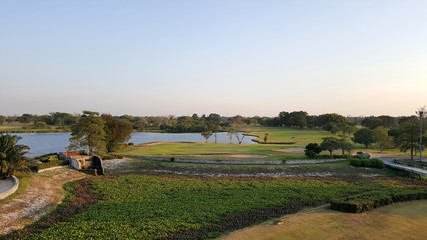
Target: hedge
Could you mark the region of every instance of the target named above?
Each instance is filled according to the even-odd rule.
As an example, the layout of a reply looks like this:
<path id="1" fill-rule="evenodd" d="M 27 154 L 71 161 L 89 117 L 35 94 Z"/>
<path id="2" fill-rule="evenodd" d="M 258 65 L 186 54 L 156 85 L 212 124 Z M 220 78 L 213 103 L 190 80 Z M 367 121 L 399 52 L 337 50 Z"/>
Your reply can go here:
<path id="1" fill-rule="evenodd" d="M 366 193 L 354 195 L 346 198 L 336 199 L 331 201 L 331 209 L 337 210 L 345 212 L 355 213 L 359 213 L 372 210 L 372 209 L 380 207 L 399 202 L 409 201 L 416 200 L 427 199 L 427 188 L 419 188 L 417 189 L 406 189 L 399 190 L 400 192 L 396 190 L 374 191 Z"/>

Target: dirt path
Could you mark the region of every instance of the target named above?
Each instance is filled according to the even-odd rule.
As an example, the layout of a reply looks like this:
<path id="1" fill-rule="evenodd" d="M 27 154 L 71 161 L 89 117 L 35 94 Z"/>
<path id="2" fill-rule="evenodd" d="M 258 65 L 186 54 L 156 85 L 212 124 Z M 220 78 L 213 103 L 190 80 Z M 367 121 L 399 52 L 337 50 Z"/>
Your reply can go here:
<path id="1" fill-rule="evenodd" d="M 61 202 L 64 196 L 64 191 L 62 187 L 64 183 L 85 177 L 86 175 L 74 170 L 67 168 L 56 169 L 48 170 L 44 172 L 36 174 L 30 181 L 27 188 L 23 194 L 9 202 L 0 206 L 0 235 L 4 234 L 16 229 L 19 229 L 34 221 Z"/>

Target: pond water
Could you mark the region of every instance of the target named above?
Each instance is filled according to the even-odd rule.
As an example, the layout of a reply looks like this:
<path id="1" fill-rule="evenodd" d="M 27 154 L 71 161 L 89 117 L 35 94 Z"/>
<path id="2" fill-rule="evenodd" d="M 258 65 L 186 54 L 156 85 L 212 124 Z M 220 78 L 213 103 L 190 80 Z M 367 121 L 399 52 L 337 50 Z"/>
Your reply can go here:
<path id="1" fill-rule="evenodd" d="M 22 137 L 18 144 L 26 145 L 30 147 L 30 152 L 32 157 L 54 152 L 64 152 L 69 144 L 69 139 L 72 135 L 68 132 L 63 133 L 13 133 L 13 135 L 17 135 Z M 161 142 L 205 142 L 205 140 L 200 133 L 163 133 L 141 132 L 133 132 L 129 141 L 135 144 L 163 141 Z M 230 139 L 226 132 L 217 133 L 217 143 L 229 143 Z M 250 136 L 245 136 L 242 144 L 255 144 L 255 142 L 251 141 L 254 137 Z M 215 141 L 214 135 L 212 135 L 209 140 L 210 144 Z M 236 137 L 233 135 L 233 143 L 238 143 Z M 240 132 L 239 137 L 243 136 Z"/>

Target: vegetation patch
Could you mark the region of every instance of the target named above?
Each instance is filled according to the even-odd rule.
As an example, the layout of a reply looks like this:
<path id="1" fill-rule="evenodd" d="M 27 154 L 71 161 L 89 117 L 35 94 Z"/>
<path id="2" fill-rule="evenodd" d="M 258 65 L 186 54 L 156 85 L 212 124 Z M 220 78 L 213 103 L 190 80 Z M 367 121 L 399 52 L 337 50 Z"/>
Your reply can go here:
<path id="1" fill-rule="evenodd" d="M 70 161 L 66 159 L 60 159 L 58 153 L 51 153 L 40 156 L 34 158 L 34 159 L 28 166 L 33 172 L 37 172 L 40 170 L 52 167 L 58 166 L 69 165 Z"/>
<path id="2" fill-rule="evenodd" d="M 337 210 L 347 212 L 355 213 L 359 213 L 372 210 L 372 209 L 391 204 L 399 202 L 410 201 L 414 200 L 427 199 L 427 184 L 419 185 L 412 185 L 402 184 L 402 182 L 382 182 L 384 187 L 379 189 L 370 189 L 369 191 L 347 197 L 334 200 L 331 203 L 331 208 Z M 408 179 L 407 182 L 411 182 Z"/>
<path id="3" fill-rule="evenodd" d="M 331 178 L 228 178 L 129 175 L 88 179 L 78 182 L 73 192 L 75 197 L 49 217 L 31 227 L 15 233 L 12 237 L 22 239 L 104 239 L 108 238 L 121 239 L 203 239 L 216 237 L 225 232 L 237 229 L 289 213 L 295 212 L 304 206 L 315 205 L 331 201 L 338 198 L 372 192 L 394 193 L 407 188 L 413 193 L 426 191 L 426 184 L 415 181 L 393 180 L 347 181 Z"/>
<path id="4" fill-rule="evenodd" d="M 380 169 L 385 167 L 385 166 L 382 160 L 375 158 L 373 159 L 352 159 L 350 160 L 350 164 L 355 167 L 367 167 L 376 168 L 380 168 Z"/>

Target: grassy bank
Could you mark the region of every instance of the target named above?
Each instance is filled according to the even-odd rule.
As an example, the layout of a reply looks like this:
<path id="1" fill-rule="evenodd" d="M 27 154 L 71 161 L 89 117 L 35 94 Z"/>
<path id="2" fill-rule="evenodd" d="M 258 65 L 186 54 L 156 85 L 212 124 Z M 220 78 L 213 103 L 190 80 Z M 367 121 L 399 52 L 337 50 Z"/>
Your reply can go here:
<path id="1" fill-rule="evenodd" d="M 427 234 L 427 230 L 425 227 L 427 224 L 427 199 L 418 201 L 406 202 L 380 208 L 364 214 L 353 214 L 343 213 L 325 209 L 315 210 L 308 213 L 304 213 L 286 216 L 270 224 L 265 224 L 234 232 L 220 239 L 222 240 L 233 240 L 244 239 L 248 240 L 267 239 L 339 239 L 376 239 L 380 240 L 397 239 L 424 239 Z"/>

